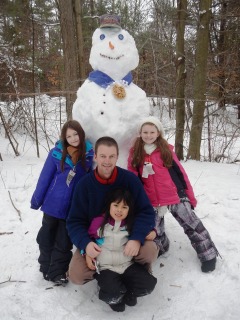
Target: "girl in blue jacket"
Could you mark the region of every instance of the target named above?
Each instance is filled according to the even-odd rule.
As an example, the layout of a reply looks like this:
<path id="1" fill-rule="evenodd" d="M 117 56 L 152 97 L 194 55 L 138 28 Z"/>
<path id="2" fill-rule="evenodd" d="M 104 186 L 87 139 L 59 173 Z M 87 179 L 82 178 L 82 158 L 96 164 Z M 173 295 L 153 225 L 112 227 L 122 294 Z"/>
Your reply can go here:
<path id="1" fill-rule="evenodd" d="M 68 235 L 66 227 L 66 220 L 70 206 L 74 189 L 78 181 L 92 169 L 92 163 L 94 154 L 92 145 L 89 141 L 85 141 L 85 133 L 78 121 L 70 120 L 63 125 L 61 133 L 61 140 L 57 142 L 54 148 L 50 151 L 42 170 L 35 190 L 31 200 L 31 208 L 36 210 L 40 208 L 43 212 L 43 216 L 42 225 L 37 236 L 37 242 L 39 245 L 40 255 L 38 261 L 40 265 L 40 270 L 43 274 L 44 279 L 52 281 L 58 284 L 65 284 L 68 282 L 66 274 L 72 255 L 72 244 Z"/>

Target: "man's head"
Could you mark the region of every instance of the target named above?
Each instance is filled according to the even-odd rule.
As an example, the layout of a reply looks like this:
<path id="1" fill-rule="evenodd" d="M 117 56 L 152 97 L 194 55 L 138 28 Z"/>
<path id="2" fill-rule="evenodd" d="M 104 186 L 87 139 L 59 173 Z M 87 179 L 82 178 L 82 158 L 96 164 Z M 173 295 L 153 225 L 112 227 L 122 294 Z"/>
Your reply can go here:
<path id="1" fill-rule="evenodd" d="M 97 140 L 95 146 L 95 160 L 97 164 L 97 168 L 99 176 L 104 179 L 108 179 L 110 178 L 118 160 L 119 150 L 117 142 L 113 139 L 113 138 L 105 136 L 107 137 L 102 137 Z"/>

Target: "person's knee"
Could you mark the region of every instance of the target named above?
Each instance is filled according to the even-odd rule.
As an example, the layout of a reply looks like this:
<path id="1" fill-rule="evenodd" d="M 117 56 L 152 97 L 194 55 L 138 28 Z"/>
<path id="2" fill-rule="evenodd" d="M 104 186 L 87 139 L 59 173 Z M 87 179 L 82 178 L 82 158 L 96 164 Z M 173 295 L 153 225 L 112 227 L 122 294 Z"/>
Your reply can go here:
<path id="1" fill-rule="evenodd" d="M 145 241 L 145 244 L 140 248 L 139 255 L 135 257 L 135 261 L 142 264 L 150 264 L 156 261 L 157 259 L 159 249 L 154 241 Z"/>
<path id="2" fill-rule="evenodd" d="M 83 285 L 85 283 L 84 280 L 85 279 L 82 279 L 73 275 L 70 273 L 69 272 L 68 279 L 74 284 L 79 285 Z"/>

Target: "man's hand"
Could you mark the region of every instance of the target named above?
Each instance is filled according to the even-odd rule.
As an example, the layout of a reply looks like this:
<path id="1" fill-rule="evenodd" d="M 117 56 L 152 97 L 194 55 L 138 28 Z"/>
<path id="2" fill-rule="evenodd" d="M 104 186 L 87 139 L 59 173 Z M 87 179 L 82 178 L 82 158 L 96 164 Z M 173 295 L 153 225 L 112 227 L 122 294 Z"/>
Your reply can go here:
<path id="1" fill-rule="evenodd" d="M 148 240 L 154 240 L 156 238 L 156 234 L 155 230 L 152 230 L 146 237 L 145 239 Z"/>
<path id="2" fill-rule="evenodd" d="M 129 240 L 126 245 L 124 249 L 124 254 L 127 256 L 137 256 L 139 252 L 141 244 L 140 241 L 136 240 Z"/>
<path id="3" fill-rule="evenodd" d="M 85 257 L 86 259 L 86 263 L 89 269 L 94 271 L 96 269 L 94 263 L 94 258 L 89 257 L 91 256 L 86 255 Z"/>
<path id="4" fill-rule="evenodd" d="M 86 248 L 86 253 L 89 257 L 94 258 L 96 258 L 100 253 L 102 251 L 100 247 L 94 242 L 90 242 L 90 244 L 89 242 Z"/>

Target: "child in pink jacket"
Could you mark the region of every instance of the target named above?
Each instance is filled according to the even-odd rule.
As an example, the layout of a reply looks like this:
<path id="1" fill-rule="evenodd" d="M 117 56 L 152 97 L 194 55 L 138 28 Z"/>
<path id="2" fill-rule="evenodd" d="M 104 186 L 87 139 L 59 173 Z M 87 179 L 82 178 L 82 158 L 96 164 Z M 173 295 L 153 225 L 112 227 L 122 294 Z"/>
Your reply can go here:
<path id="1" fill-rule="evenodd" d="M 141 122 L 140 135 L 136 140 L 130 151 L 128 162 L 128 170 L 138 175 L 142 182 L 145 190 L 156 213 L 156 223 L 155 230 L 150 233 L 147 238 L 149 240 L 154 240 L 159 248 L 159 255 L 167 251 L 169 247 L 169 241 L 166 235 L 164 227 L 164 215 L 168 209 L 174 217 L 183 228 L 198 256 L 202 264 L 201 269 L 204 272 L 212 272 L 215 268 L 218 252 L 208 232 L 194 211 L 197 201 L 194 195 L 192 187 L 185 171 L 173 150 L 173 146 L 169 145 L 164 138 L 164 132 L 162 124 L 156 117 L 151 116 L 146 118 Z"/>

